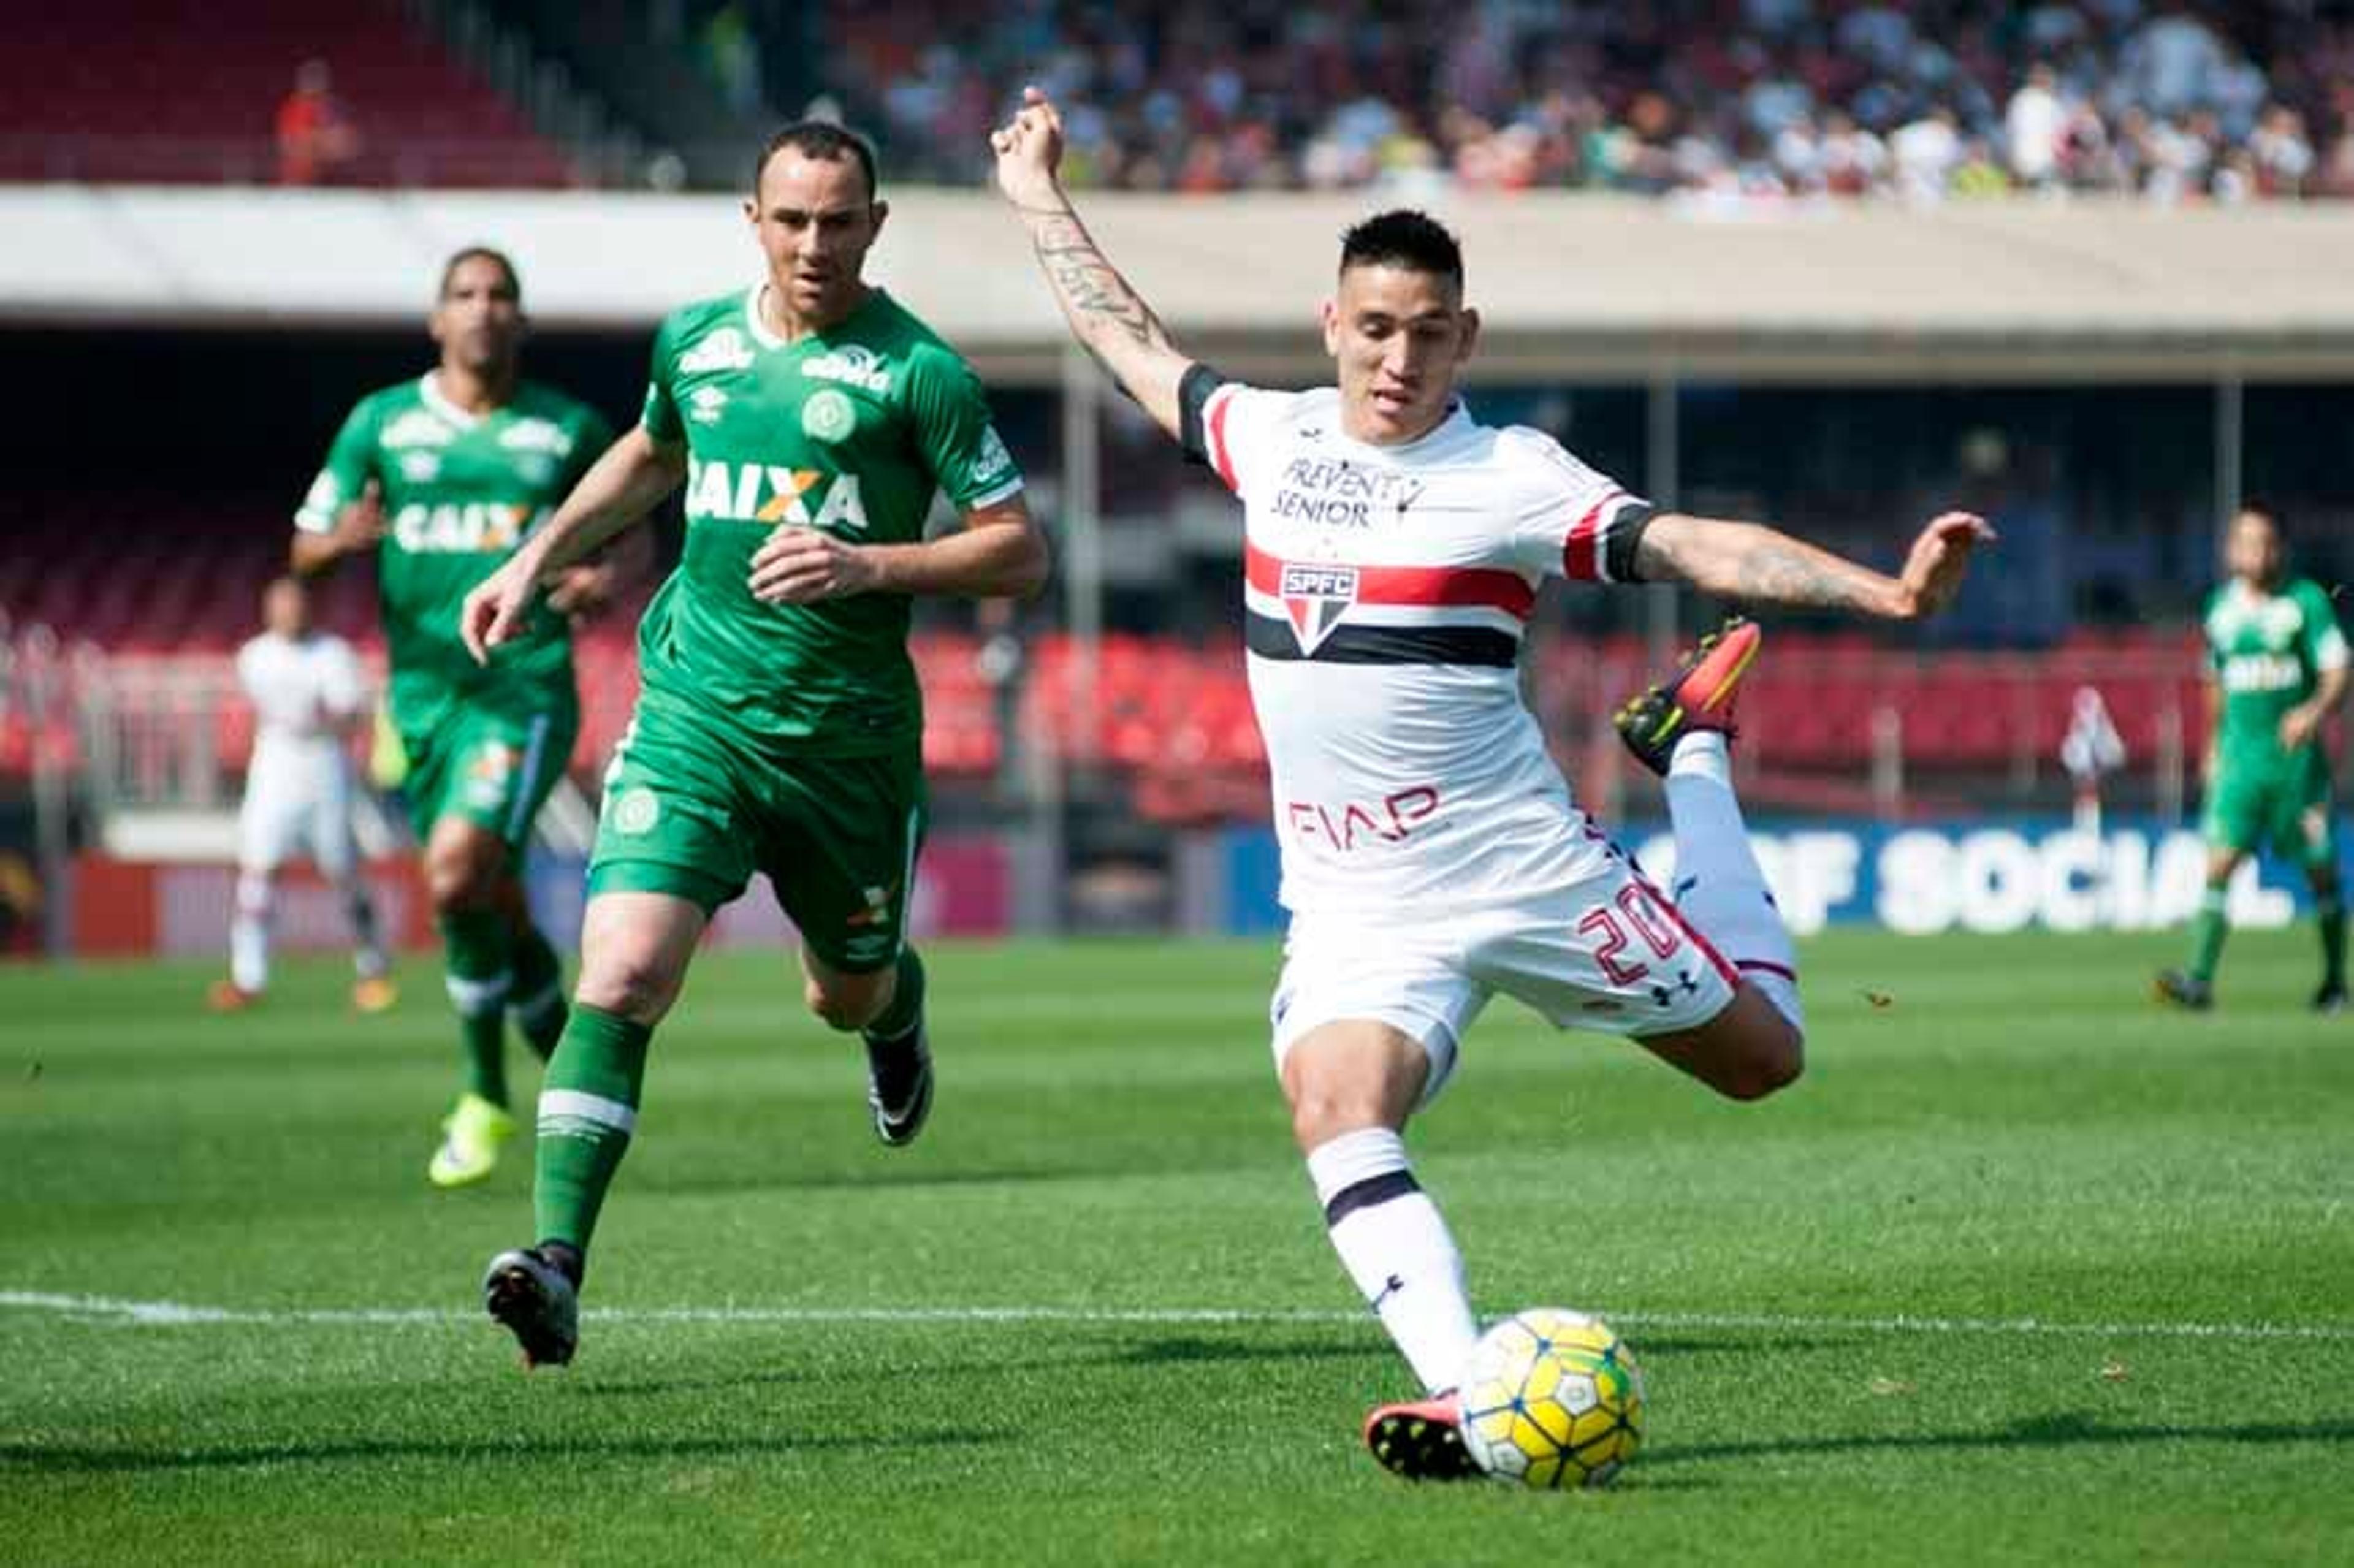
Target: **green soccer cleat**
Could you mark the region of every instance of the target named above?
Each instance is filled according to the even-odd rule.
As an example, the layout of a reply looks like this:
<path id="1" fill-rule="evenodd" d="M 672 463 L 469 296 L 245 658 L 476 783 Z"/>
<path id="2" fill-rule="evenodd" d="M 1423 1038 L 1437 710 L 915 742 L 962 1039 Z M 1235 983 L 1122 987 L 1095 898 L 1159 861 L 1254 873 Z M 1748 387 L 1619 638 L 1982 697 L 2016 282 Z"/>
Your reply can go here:
<path id="1" fill-rule="evenodd" d="M 1375 1460 L 1393 1473 L 1409 1480 L 1457 1480 L 1473 1478 L 1480 1472 L 1460 1436 L 1458 1399 L 1452 1391 L 1423 1400 L 1382 1405 L 1370 1412 L 1363 1427 L 1363 1439 Z"/>
<path id="2" fill-rule="evenodd" d="M 514 1135 L 518 1126 L 513 1117 L 504 1108 L 470 1091 L 462 1096 L 443 1124 L 444 1139 L 429 1163 L 429 1178 L 435 1186 L 447 1190 L 471 1185 L 487 1178 L 496 1167 L 501 1147 Z"/>
<path id="3" fill-rule="evenodd" d="M 1685 734 L 1712 730 L 1730 737 L 1735 733 L 1732 720 L 1738 683 L 1755 657 L 1763 636 L 1755 622 L 1734 615 L 1681 660 L 1675 674 L 1629 699 L 1614 715 L 1614 723 L 1629 751 L 1651 771 L 1663 777 L 1668 773 L 1675 745 Z"/>
<path id="4" fill-rule="evenodd" d="M 488 1315 L 515 1335 L 526 1370 L 567 1364 L 577 1351 L 578 1314 L 576 1279 L 549 1253 L 555 1243 L 538 1247 L 509 1250 L 497 1255 L 489 1265 L 482 1285 Z"/>

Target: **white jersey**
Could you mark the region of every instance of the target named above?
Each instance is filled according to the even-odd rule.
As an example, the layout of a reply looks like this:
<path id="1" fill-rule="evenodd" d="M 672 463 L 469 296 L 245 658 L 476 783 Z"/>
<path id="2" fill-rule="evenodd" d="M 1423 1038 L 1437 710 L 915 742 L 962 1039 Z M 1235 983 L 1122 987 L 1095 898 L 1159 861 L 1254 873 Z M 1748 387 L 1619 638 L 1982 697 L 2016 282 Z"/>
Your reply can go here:
<path id="1" fill-rule="evenodd" d="M 346 641 L 327 633 L 314 633 L 299 640 L 267 631 L 245 642 L 237 655 L 238 680 L 256 713 L 258 728 L 253 767 L 314 765 L 323 755 L 338 755 L 353 722 L 366 711 L 367 695 L 357 655 Z"/>
<path id="2" fill-rule="evenodd" d="M 348 875 L 357 858 L 352 826 L 353 769 L 343 739 L 368 701 L 358 659 L 348 642 L 326 633 L 294 639 L 267 632 L 245 643 L 236 662 L 241 686 L 257 713 L 258 729 L 239 821 L 239 863 L 247 871 L 270 871 L 305 848 L 324 873 L 334 878 Z"/>
<path id="3" fill-rule="evenodd" d="M 1607 848 L 1574 803 L 1521 692 L 1518 662 L 1526 624 L 1545 576 L 1609 582 L 1612 536 L 1652 510 L 1536 430 L 1484 427 L 1458 403 L 1429 434 L 1400 447 L 1366 446 L 1343 434 L 1337 390 L 1282 394 L 1227 383 L 1201 405 L 1201 451 L 1246 507 L 1247 665 L 1253 701 L 1268 755 L 1282 865 L 1281 902 L 1295 914 L 1348 914 L 1360 920 L 1422 921 L 1435 906 L 1478 908 L 1572 885 L 1602 872 Z"/>

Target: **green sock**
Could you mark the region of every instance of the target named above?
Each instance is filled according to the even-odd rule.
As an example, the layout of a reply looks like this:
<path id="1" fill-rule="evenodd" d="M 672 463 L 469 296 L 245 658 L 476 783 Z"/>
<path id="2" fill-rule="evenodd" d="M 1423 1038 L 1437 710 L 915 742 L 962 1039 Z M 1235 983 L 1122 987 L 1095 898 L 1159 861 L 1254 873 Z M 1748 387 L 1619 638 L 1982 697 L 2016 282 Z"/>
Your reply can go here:
<path id="1" fill-rule="evenodd" d="M 896 982 L 892 1002 L 862 1031 L 866 1038 L 880 1043 L 898 1040 L 910 1033 L 920 1021 L 925 996 L 926 980 L 924 967 L 914 948 L 903 948 L 896 965 Z"/>
<path id="2" fill-rule="evenodd" d="M 511 1001 L 515 1022 L 531 1049 L 544 1063 L 551 1056 L 567 1022 L 560 961 L 555 949 L 537 927 L 527 922 L 514 938 Z"/>
<path id="3" fill-rule="evenodd" d="M 2329 986 L 2344 986 L 2347 941 L 2347 919 L 2341 897 L 2334 894 L 2317 901 L 2317 915 L 2323 948 L 2324 983 Z"/>
<path id="4" fill-rule="evenodd" d="M 2228 931 L 2226 889 L 2210 886 L 2202 895 L 2199 910 L 2192 923 L 2192 952 L 2188 973 L 2200 982 L 2211 982 Z"/>
<path id="5" fill-rule="evenodd" d="M 492 911 L 461 910 L 442 915 L 439 923 L 445 947 L 445 987 L 460 1019 L 468 1090 L 501 1107 L 508 1104 L 504 1068 L 504 1009 L 513 986 L 512 930 L 505 916 Z"/>
<path id="6" fill-rule="evenodd" d="M 538 1105 L 534 1202 L 538 1240 L 563 1242 L 585 1255 L 607 1191 L 629 1145 L 634 1126 L 652 1028 L 588 1004 L 574 1005 L 561 1040 L 549 1062 Z"/>

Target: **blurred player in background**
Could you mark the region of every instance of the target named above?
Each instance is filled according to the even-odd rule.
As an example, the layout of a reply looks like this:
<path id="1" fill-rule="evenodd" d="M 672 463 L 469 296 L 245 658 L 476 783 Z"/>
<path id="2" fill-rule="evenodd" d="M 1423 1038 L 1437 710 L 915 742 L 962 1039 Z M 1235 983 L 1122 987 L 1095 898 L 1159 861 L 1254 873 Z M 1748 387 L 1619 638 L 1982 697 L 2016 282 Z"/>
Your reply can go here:
<path id="1" fill-rule="evenodd" d="M 885 1145 L 906 1145 L 923 1127 L 933 1093 L 922 966 L 906 931 L 926 813 L 920 694 L 907 647 L 913 595 L 1027 595 L 1044 581 L 1047 554 L 976 376 L 950 347 L 861 273 L 886 216 L 866 144 L 831 123 L 804 122 L 781 131 L 760 154 L 745 212 L 767 265 L 751 287 L 673 313 L 657 333 L 642 420 L 599 460 L 544 531 L 465 602 L 467 638 L 497 660 L 527 621 L 540 588 L 685 482 L 684 561 L 647 610 L 640 633 L 642 698 L 606 779 L 574 1008 L 539 1098 L 535 1246 L 499 1254 L 484 1278 L 485 1303 L 535 1365 L 568 1361 L 577 1343 L 577 1295 L 596 1217 L 633 1130 L 651 1034 L 677 997 L 693 951 L 714 913 L 763 873 L 801 935 L 805 1002 L 828 1025 L 863 1036 L 873 1128 Z M 928 542 L 925 523 L 937 493 L 957 508 L 962 525 Z"/>
<path id="2" fill-rule="evenodd" d="M 2192 927 L 2190 962 L 2157 976 L 2156 993 L 2162 1001 L 2196 1011 L 2212 1006 L 2214 977 L 2227 933 L 2229 881 L 2246 856 L 2269 849 L 2302 865 L 2313 894 L 2322 948 L 2322 979 L 2311 1002 L 2316 1011 L 2334 1013 L 2346 1008 L 2346 917 L 2342 900 L 2331 772 L 2321 733 L 2324 721 L 2338 710 L 2348 689 L 2349 646 L 2327 593 L 2309 578 L 2289 577 L 2281 522 L 2268 507 L 2251 503 L 2232 517 L 2224 544 L 2227 580 L 2210 596 L 2203 617 L 2211 730 L 2205 758 L 2206 798 L 2201 828 L 2210 848 L 2206 885 Z"/>
<path id="3" fill-rule="evenodd" d="M 1059 184 L 1061 119 L 1036 89 L 994 140 L 999 184 L 1023 223 L 1074 334 L 1150 415 L 1244 502 L 1248 679 L 1269 760 L 1289 932 L 1270 1015 L 1277 1067 L 1335 1250 L 1429 1394 L 1372 1412 L 1363 1436 L 1379 1462 L 1409 1478 L 1469 1476 L 1451 1391 L 1478 1335 L 1454 1239 L 1413 1172 L 1401 1133 L 1452 1073 L 1461 1035 L 1496 991 L 1520 998 L 1555 1023 L 1625 1034 L 1731 1098 L 1757 1099 L 1797 1077 L 1803 1029 L 1792 946 L 1755 860 L 1728 775 L 1731 702 L 1759 633 L 1737 620 L 1618 715 L 1622 737 L 1665 781 L 1677 849 L 1675 903 L 1658 892 L 1573 802 L 1521 693 L 1517 667 L 1525 624 L 1545 576 L 1588 582 L 1681 581 L 1734 599 L 1914 620 L 1949 602 L 1987 526 L 1963 513 L 1934 519 L 1894 579 L 1758 525 L 1655 510 L 1533 430 L 1478 424 L 1454 390 L 1478 334 L 1455 238 L 1419 212 L 1384 212 L 1343 236 L 1336 295 L 1322 314 L 1339 387 L 1296 394 L 1247 387 L 1189 358 L 1095 244 Z"/>
<path id="4" fill-rule="evenodd" d="M 543 1058 L 561 1033 L 566 1015 L 558 956 L 530 918 L 520 875 L 534 818 L 566 767 L 578 726 L 578 705 L 570 646 L 571 619 L 598 609 L 616 589 L 620 563 L 575 566 L 489 663 L 476 662 L 458 637 L 458 613 L 467 593 L 518 551 L 610 439 L 610 426 L 587 404 L 519 376 L 525 326 L 518 273 L 502 253 L 474 247 L 447 262 L 429 323 L 440 361 L 420 377 L 369 394 L 350 413 L 297 516 L 292 559 L 298 574 L 317 574 L 353 556 L 375 558 L 390 665 L 389 713 L 406 755 L 405 797 L 423 851 L 424 881 L 444 945 L 447 992 L 458 1015 L 465 1076 L 427 1172 L 436 1186 L 457 1187 L 486 1178 L 514 1128 L 504 1071 L 508 1013 Z"/>
<path id="5" fill-rule="evenodd" d="M 262 599 L 264 630 L 241 646 L 236 661 L 239 682 L 256 715 L 257 730 L 239 818 L 239 874 L 231 934 L 231 974 L 212 987 L 207 1001 L 216 1011 L 238 1011 L 260 1001 L 268 984 L 277 874 L 288 859 L 305 853 L 345 905 L 355 938 L 354 1005 L 366 1013 L 383 1012 L 398 1001 L 375 909 L 362 876 L 353 818 L 356 799 L 350 744 L 370 723 L 372 709 L 357 656 L 349 642 L 312 626 L 307 591 L 292 577 L 270 583 Z"/>

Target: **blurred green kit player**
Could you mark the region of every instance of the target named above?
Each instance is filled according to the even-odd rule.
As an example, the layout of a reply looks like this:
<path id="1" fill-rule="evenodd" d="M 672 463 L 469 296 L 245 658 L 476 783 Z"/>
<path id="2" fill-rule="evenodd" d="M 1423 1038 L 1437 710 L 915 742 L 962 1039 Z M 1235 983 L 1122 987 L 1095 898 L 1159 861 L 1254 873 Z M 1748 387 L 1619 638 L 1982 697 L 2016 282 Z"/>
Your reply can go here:
<path id="1" fill-rule="evenodd" d="M 405 757 L 405 791 L 424 855 L 424 879 L 444 944 L 447 991 L 461 1020 L 465 1083 L 428 1171 L 436 1186 L 458 1187 L 487 1177 L 516 1124 L 507 1109 L 504 1054 L 507 1014 L 542 1057 L 554 1049 L 567 1013 L 557 958 L 525 906 L 519 870 L 535 816 L 567 762 L 579 725 L 568 617 L 598 609 L 614 588 L 614 566 L 578 566 L 489 663 L 474 661 L 458 633 L 465 597 L 517 552 L 610 440 L 610 427 L 583 402 L 518 377 L 525 324 L 516 269 L 501 252 L 471 247 L 448 260 L 429 324 L 440 358 L 426 375 L 365 397 L 347 417 L 298 515 L 292 558 L 297 574 L 319 574 L 349 556 L 374 556 L 390 667 L 388 709 Z"/>
<path id="2" fill-rule="evenodd" d="M 598 461 L 544 530 L 465 602 L 468 642 L 493 658 L 528 625 L 538 588 L 683 485 L 687 528 L 682 562 L 649 608 L 640 632 L 641 699 L 607 775 L 574 1005 L 538 1103 L 535 1245 L 499 1254 L 483 1279 L 486 1305 L 535 1365 L 568 1361 L 577 1342 L 577 1291 L 597 1213 L 634 1129 L 650 1035 L 677 997 L 692 953 L 714 913 L 764 873 L 801 935 L 805 1002 L 827 1025 L 864 1036 L 872 1124 L 886 1146 L 905 1145 L 921 1129 L 932 1096 L 921 965 L 905 931 L 925 817 L 920 695 L 907 646 L 913 595 L 1026 595 L 1044 582 L 1046 549 L 1024 506 L 1022 476 L 995 431 L 978 379 L 954 352 L 861 272 L 885 217 L 867 146 L 835 125 L 808 122 L 783 130 L 761 154 L 745 213 L 767 264 L 753 287 L 678 310 L 658 330 L 643 418 Z M 936 492 L 955 506 L 963 524 L 928 543 L 923 531 Z"/>
<path id="3" fill-rule="evenodd" d="M 2207 762 L 2207 792 L 2202 829 L 2211 849 L 2207 877 L 2187 969 L 2161 972 L 2156 982 L 2160 1000 L 2196 1010 L 2211 1006 L 2213 980 L 2227 931 L 2227 888 L 2244 857 L 2268 849 L 2302 864 L 2314 895 L 2323 951 L 2323 977 L 2311 1004 L 2318 1011 L 2337 1012 L 2345 1007 L 2346 921 L 2340 889 L 2331 778 L 2320 728 L 2348 690 L 2349 649 L 2327 593 L 2308 578 L 2287 577 L 2281 524 L 2267 508 L 2250 505 L 2233 517 L 2226 540 L 2227 580 L 2211 594 L 2203 615 L 2213 728 Z"/>

